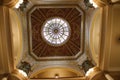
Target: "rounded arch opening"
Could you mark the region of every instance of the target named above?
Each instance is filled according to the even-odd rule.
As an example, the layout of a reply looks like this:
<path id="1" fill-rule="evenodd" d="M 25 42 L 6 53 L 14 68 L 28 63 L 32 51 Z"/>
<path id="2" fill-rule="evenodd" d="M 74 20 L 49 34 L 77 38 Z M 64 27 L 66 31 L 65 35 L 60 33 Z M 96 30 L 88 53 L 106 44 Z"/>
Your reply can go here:
<path id="1" fill-rule="evenodd" d="M 30 78 L 56 78 L 56 75 L 59 75 L 57 76 L 61 78 L 74 77 L 79 77 L 84 75 L 79 71 L 75 70 L 71 68 L 65 67 L 49 67 L 47 68 L 41 69 L 34 72 L 30 75 Z"/>

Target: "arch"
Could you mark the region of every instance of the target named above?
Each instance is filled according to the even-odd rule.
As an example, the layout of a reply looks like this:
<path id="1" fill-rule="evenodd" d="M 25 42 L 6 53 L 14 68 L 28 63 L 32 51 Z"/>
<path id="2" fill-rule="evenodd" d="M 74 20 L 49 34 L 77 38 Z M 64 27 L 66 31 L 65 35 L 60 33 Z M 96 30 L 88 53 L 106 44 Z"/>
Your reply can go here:
<path id="1" fill-rule="evenodd" d="M 102 13 L 101 9 L 97 9 L 94 14 L 93 17 L 90 28 L 90 37 L 89 42 L 91 53 L 92 58 L 96 63 L 97 64 L 98 64 L 98 60 L 100 51 L 100 47 L 101 37 L 101 25 L 102 17 Z"/>
<path id="2" fill-rule="evenodd" d="M 16 11 L 12 9 L 9 10 L 10 16 L 9 14 L 10 18 L 10 23 L 11 31 L 11 35 L 12 49 L 14 61 L 14 65 L 16 66 L 20 60 L 20 59 L 22 55 L 23 48 L 23 44 L 22 31 L 22 24 L 20 19 L 21 19 L 18 14 L 17 11 Z"/>
<path id="3" fill-rule="evenodd" d="M 62 77 L 74 77 L 79 76 L 83 76 L 83 73 L 82 75 L 81 71 L 76 70 L 69 67 L 61 66 L 47 66 L 49 67 L 45 67 L 38 70 L 36 70 L 28 75 L 30 75 L 30 78 L 33 78 L 38 75 L 42 73 L 45 73 L 46 71 L 46 75 L 48 71 L 50 75 L 45 76 L 47 78 L 53 78 L 55 74 L 59 74 L 61 78 Z M 42 79 L 44 76 L 43 77 L 41 75 Z M 62 72 L 62 73 L 61 74 L 61 72 Z M 50 74 L 50 73 L 51 73 L 52 74 Z M 67 74 L 68 73 L 70 74 Z M 72 75 L 73 75 L 74 76 L 72 76 Z"/>

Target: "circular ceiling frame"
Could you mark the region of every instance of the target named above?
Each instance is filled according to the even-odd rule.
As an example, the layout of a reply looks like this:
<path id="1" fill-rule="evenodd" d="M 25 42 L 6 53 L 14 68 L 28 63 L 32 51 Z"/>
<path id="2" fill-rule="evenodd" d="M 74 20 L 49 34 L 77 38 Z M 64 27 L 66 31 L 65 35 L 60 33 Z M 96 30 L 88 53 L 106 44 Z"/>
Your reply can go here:
<path id="1" fill-rule="evenodd" d="M 71 29 L 69 24 L 65 19 L 58 17 L 53 17 L 48 19 L 47 19 L 44 23 L 42 27 L 41 32 L 43 40 L 47 42 L 49 45 L 57 47 L 60 46 L 64 45 L 69 39 L 71 34 Z M 59 22 L 55 21 L 57 23 L 53 23 L 52 20 L 56 20 L 59 19 Z M 65 28 L 69 29 L 68 30 L 66 33 L 68 34 L 65 35 Z M 48 32 L 50 34 L 47 34 L 49 37 L 48 39 L 46 36 L 46 33 Z M 46 29 L 47 29 L 48 27 L 48 31 L 43 31 Z M 52 22 L 52 24 L 47 22 L 50 22 L 48 21 Z M 61 27 L 63 30 L 64 31 L 61 31 Z M 45 27 L 46 24 L 50 24 L 46 26 Z M 65 23 L 60 23 L 63 22 Z M 66 27 L 65 25 L 66 23 Z M 63 37 L 65 36 L 65 38 Z M 62 40 L 64 41 L 61 41 Z M 58 41 L 60 42 L 57 42 Z"/>

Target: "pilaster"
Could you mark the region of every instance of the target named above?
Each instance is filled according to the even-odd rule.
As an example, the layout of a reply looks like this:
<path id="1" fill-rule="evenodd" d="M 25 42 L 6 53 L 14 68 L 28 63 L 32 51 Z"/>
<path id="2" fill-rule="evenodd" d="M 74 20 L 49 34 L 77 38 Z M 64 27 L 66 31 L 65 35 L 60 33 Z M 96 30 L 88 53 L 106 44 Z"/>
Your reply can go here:
<path id="1" fill-rule="evenodd" d="M 0 72 L 1 74 L 6 73 L 7 73 L 11 72 L 14 68 L 14 62 L 12 57 L 13 57 L 12 51 L 11 36 L 10 32 L 11 33 L 10 27 L 9 23 L 10 25 L 9 18 L 9 8 L 5 6 L 0 6 Z"/>

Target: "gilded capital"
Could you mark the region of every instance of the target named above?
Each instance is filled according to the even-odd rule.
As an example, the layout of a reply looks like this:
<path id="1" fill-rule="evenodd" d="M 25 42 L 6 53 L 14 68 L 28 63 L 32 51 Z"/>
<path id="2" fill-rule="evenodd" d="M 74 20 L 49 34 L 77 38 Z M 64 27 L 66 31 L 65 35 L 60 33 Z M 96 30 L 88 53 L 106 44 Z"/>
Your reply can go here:
<path id="1" fill-rule="evenodd" d="M 107 5 L 108 5 L 109 1 L 108 3 L 108 0 L 93 0 L 99 7 L 103 7 Z"/>
<path id="2" fill-rule="evenodd" d="M 86 78 L 88 80 L 107 80 L 104 75 L 104 72 L 99 69 L 99 67 L 94 67 L 90 69 L 89 69 L 87 73 Z M 89 73 L 89 74 L 88 75 L 88 73 Z"/>
<path id="3" fill-rule="evenodd" d="M 26 77 L 17 70 L 14 70 L 13 73 L 12 73 L 8 76 L 8 80 L 28 80 L 28 78 Z"/>
<path id="4" fill-rule="evenodd" d="M 14 6 L 15 6 L 18 1 L 19 0 L 3 0 L 1 4 L 4 6 L 8 6 L 10 8 Z"/>

